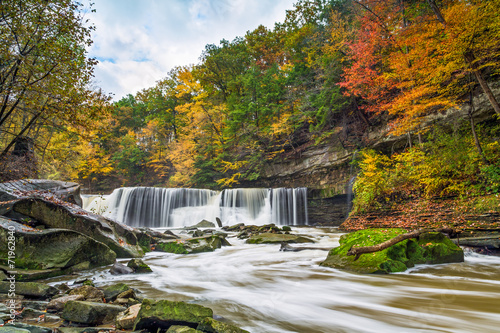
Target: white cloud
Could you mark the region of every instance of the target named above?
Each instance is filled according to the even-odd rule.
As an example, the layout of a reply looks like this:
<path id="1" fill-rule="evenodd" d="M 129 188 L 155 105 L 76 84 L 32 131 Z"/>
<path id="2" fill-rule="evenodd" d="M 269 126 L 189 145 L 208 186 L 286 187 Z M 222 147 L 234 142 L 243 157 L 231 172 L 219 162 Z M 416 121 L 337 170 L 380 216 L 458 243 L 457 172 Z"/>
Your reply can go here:
<path id="1" fill-rule="evenodd" d="M 287 9 L 292 9 L 294 0 L 115 0 L 100 0 L 95 2 L 96 13 L 86 15 L 96 25 L 96 30 L 93 34 L 94 45 L 89 49 L 89 55 L 95 57 L 100 61 L 95 72 L 95 81 L 104 91 L 114 93 L 117 100 L 129 93 L 134 94 L 141 89 L 153 86 L 157 80 L 163 79 L 172 67 L 197 63 L 206 44 L 218 44 L 222 39 L 231 40 L 238 36 L 244 36 L 247 31 L 255 29 L 261 24 L 273 29 L 274 22 L 283 22 Z"/>

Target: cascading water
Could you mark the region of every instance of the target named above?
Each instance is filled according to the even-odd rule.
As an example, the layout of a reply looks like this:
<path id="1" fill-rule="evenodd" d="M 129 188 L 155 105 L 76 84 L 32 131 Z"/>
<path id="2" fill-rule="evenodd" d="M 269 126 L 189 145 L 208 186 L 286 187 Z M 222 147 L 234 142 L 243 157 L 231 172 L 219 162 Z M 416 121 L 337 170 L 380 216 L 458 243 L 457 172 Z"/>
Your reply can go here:
<path id="1" fill-rule="evenodd" d="M 187 225 L 192 225 L 204 219 L 215 222 L 216 217 L 220 217 L 224 225 L 230 225 L 242 222 L 259 225 L 273 223 L 280 225 L 308 225 L 307 208 L 307 188 L 248 189 L 227 189 L 221 192 L 202 189 L 180 189 L 166 188 L 136 187 L 134 188 L 121 188 L 114 190 L 112 194 L 106 197 L 98 197 L 83 207 L 87 210 L 98 213 L 131 226 L 158 227 L 179 227 Z"/>

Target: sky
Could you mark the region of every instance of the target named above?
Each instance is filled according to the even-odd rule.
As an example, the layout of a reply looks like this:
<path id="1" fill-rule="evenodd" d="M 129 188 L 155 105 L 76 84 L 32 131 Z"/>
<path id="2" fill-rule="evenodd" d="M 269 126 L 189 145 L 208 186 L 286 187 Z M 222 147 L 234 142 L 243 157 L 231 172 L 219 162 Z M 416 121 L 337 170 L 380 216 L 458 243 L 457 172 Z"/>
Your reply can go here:
<path id="1" fill-rule="evenodd" d="M 99 62 L 95 69 L 94 83 L 106 93 L 112 93 L 115 101 L 128 94 L 134 94 L 142 89 L 154 86 L 155 82 L 165 77 L 173 67 L 200 63 L 199 59 L 206 44 L 218 44 L 223 39 L 231 41 L 238 36 L 244 36 L 247 31 L 252 31 L 261 24 L 272 30 L 276 22 L 284 22 L 286 10 L 292 9 L 296 0 L 96 0 L 92 8 L 96 11 L 85 15 L 97 27 L 92 36 L 94 42 L 89 51 L 89 56 L 96 58 Z"/>

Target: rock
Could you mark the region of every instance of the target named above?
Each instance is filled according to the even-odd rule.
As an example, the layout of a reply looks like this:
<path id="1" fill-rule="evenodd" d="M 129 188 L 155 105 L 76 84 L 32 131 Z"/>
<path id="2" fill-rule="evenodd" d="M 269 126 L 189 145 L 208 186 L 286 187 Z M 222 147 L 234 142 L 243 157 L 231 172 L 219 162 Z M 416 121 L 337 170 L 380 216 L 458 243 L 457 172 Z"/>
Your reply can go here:
<path id="1" fill-rule="evenodd" d="M 133 330 L 139 330 L 146 329 L 150 331 L 156 331 L 160 328 L 164 329 L 174 325 L 181 325 L 196 328 L 199 323 L 207 317 L 213 317 L 213 312 L 211 309 L 195 304 L 190 304 L 183 302 L 177 302 L 165 300 L 154 301 L 149 299 L 144 299 L 142 303 L 141 308 L 136 319 Z"/>
<path id="2" fill-rule="evenodd" d="M 87 263 L 86 267 L 91 268 L 109 264 L 113 262 L 116 255 L 105 245 L 82 234 L 74 231 L 57 229 L 39 230 L 28 227 L 16 222 L 0 217 L 0 253 L 7 253 L 8 239 L 10 230 L 14 230 L 16 239 L 16 268 L 28 268 L 31 271 L 18 272 L 18 281 L 25 280 L 31 274 L 35 278 L 46 278 L 59 275 L 70 272 L 78 265 L 83 263 Z"/>
<path id="3" fill-rule="evenodd" d="M 15 294 L 21 295 L 33 298 L 39 298 L 44 299 L 49 298 L 55 295 L 59 292 L 57 288 L 44 284 L 40 283 L 30 282 L 15 282 Z M 0 293 L 8 294 L 10 287 L 10 282 L 0 282 Z"/>
<path id="4" fill-rule="evenodd" d="M 197 224 L 193 226 L 189 227 L 192 228 L 215 228 L 215 224 L 212 222 L 206 220 L 202 220 Z"/>
<path id="5" fill-rule="evenodd" d="M 127 267 L 132 268 L 135 273 L 151 273 L 152 271 L 152 269 L 140 259 L 132 259 L 127 263 Z"/>
<path id="6" fill-rule="evenodd" d="M 212 235 L 207 236 L 171 241 L 167 241 L 161 242 L 156 244 L 155 249 L 158 251 L 181 254 L 185 254 L 205 252 L 210 252 L 222 247 L 224 238 L 220 236 Z"/>
<path id="7" fill-rule="evenodd" d="M 116 262 L 111 268 L 109 271 L 112 275 L 117 275 L 130 274 L 134 273 L 134 270 L 131 268 L 124 265 L 120 263 Z"/>
<path id="8" fill-rule="evenodd" d="M 14 327 L 8 326 L 3 326 L 5 327 L 0 327 L 0 333 L 30 333 L 30 331 L 26 329 Z"/>
<path id="9" fill-rule="evenodd" d="M 52 310 L 61 311 L 64 309 L 64 305 L 69 301 L 78 301 L 83 300 L 86 298 L 82 295 L 76 294 L 72 295 L 69 295 L 53 299 L 48 303 L 47 308 Z"/>
<path id="10" fill-rule="evenodd" d="M 130 289 L 121 293 L 116 297 L 118 299 L 120 298 L 124 299 L 128 299 L 127 300 L 131 298 L 134 299 L 136 299 L 136 295 L 133 289 Z"/>
<path id="11" fill-rule="evenodd" d="M 41 316 L 44 316 L 46 312 L 29 308 L 24 308 L 20 314 L 19 316 L 24 319 L 37 319 Z"/>
<path id="12" fill-rule="evenodd" d="M 105 299 L 108 301 L 112 301 L 116 299 L 118 295 L 119 295 L 131 289 L 129 286 L 123 283 L 120 283 L 105 287 L 103 290 Z"/>
<path id="13" fill-rule="evenodd" d="M 26 179 L 13 181 L 0 184 L 0 201 L 8 201 L 36 194 L 55 196 L 61 200 L 80 206 L 82 206 L 82 200 L 80 194 L 80 185 L 76 183 L 42 179 Z"/>
<path id="14" fill-rule="evenodd" d="M 72 295 L 80 295 L 84 297 L 84 300 L 96 299 L 100 299 L 102 300 L 105 296 L 104 292 L 101 290 L 95 287 L 87 285 L 85 285 L 72 289 L 69 293 L 70 297 Z"/>
<path id="15" fill-rule="evenodd" d="M 46 310 L 49 303 L 48 301 L 39 301 L 27 300 L 23 300 L 22 302 L 22 306 L 26 308 L 29 308 L 37 310 Z"/>
<path id="16" fill-rule="evenodd" d="M 124 311 L 119 313 L 116 318 L 115 323 L 116 328 L 119 329 L 126 329 L 124 330 L 132 329 L 133 327 L 138 314 L 141 307 L 141 304 L 135 304 Z"/>
<path id="17" fill-rule="evenodd" d="M 447 237 L 440 233 L 426 233 L 422 234 L 416 239 L 409 239 L 394 245 L 384 250 L 373 253 L 363 254 L 355 261 L 355 256 L 347 256 L 347 251 L 354 246 L 369 246 L 376 245 L 393 238 L 400 234 L 406 233 L 406 229 L 392 228 L 390 229 L 368 229 L 359 231 L 341 236 L 340 241 L 340 246 L 335 248 L 330 251 L 326 259 L 321 266 L 343 269 L 359 273 L 388 273 L 405 271 L 407 268 L 412 267 L 416 264 L 436 264 L 452 262 L 464 262 L 463 250 L 450 241 Z"/>
<path id="18" fill-rule="evenodd" d="M 171 326 L 170 327 L 166 332 L 167 333 L 203 333 L 203 331 L 199 331 L 199 330 L 186 326 L 175 325 Z"/>
<path id="19" fill-rule="evenodd" d="M 315 242 L 311 239 L 300 235 L 286 234 L 263 233 L 261 234 L 253 235 L 245 241 L 249 244 L 279 244 L 283 242 L 288 243 L 313 243 Z"/>
<path id="20" fill-rule="evenodd" d="M 250 333 L 247 331 L 239 328 L 233 325 L 227 323 L 221 322 L 211 318 L 207 317 L 198 325 L 197 329 L 204 332 L 217 333 Z"/>
<path id="21" fill-rule="evenodd" d="M 226 231 L 233 232 L 242 230 L 245 226 L 244 223 L 237 223 L 239 224 L 234 224 L 236 225 L 222 227 L 222 229 Z"/>
<path id="22" fill-rule="evenodd" d="M 141 228 L 136 228 L 138 229 L 142 232 L 147 235 L 155 242 L 159 240 L 166 239 L 177 239 L 180 238 L 169 230 L 167 230 L 163 233 L 155 230 L 149 229 L 151 228 L 139 227 Z"/>
<path id="23" fill-rule="evenodd" d="M 281 230 L 286 232 L 286 231 L 290 232 L 292 230 L 290 226 L 282 226 Z"/>
<path id="24" fill-rule="evenodd" d="M 5 327 L 12 327 L 20 329 L 28 330 L 31 333 L 51 333 L 52 329 L 47 327 L 32 325 L 24 323 L 17 322 L 13 322 L 11 323 L 5 324 Z"/>
<path id="25" fill-rule="evenodd" d="M 80 327 L 59 327 L 55 328 L 54 332 L 57 333 L 101 333 L 105 332 L 116 333 L 116 329 L 112 327 L 106 328 L 108 327 L 104 327 L 100 326 L 102 327 L 88 327 L 84 328 Z"/>
<path id="26" fill-rule="evenodd" d="M 218 217 L 216 217 L 216 222 L 219 228 L 222 228 L 223 227 L 221 219 Z"/>
<path id="27" fill-rule="evenodd" d="M 206 234 L 203 231 L 199 230 L 195 230 L 191 233 L 190 231 L 191 236 L 195 238 L 196 237 L 202 237 Z"/>
<path id="28" fill-rule="evenodd" d="M 12 203 L 13 211 L 27 216 L 36 220 L 48 228 L 58 228 L 72 230 L 83 234 L 108 246 L 111 250 L 115 252 L 118 258 L 127 258 L 142 257 L 144 253 L 149 247 L 150 241 L 150 237 L 138 230 L 100 216 L 86 211 L 76 206 L 67 204 L 60 202 L 57 203 L 39 198 L 23 198 Z M 142 239 L 140 244 L 138 235 Z"/>
<path id="29" fill-rule="evenodd" d="M 127 309 L 120 306 L 100 303 L 81 301 L 70 301 L 65 304 L 61 317 L 66 320 L 83 324 L 98 325 L 104 323 L 113 321 L 118 314 Z"/>
<path id="30" fill-rule="evenodd" d="M 2 271 L 0 269 L 0 281 L 6 280 L 7 279 L 7 275 Z"/>

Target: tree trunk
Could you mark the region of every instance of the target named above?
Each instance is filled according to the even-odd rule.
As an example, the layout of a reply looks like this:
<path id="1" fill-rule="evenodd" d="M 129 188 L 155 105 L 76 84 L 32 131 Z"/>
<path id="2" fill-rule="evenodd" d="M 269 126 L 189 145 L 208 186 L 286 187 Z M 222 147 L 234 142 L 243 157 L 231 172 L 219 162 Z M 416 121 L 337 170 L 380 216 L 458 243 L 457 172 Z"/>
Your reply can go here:
<path id="1" fill-rule="evenodd" d="M 468 115 L 471 127 L 471 129 L 475 143 L 475 145 L 480 155 L 482 160 L 484 164 L 489 164 L 487 160 L 484 155 L 481 145 L 476 132 L 475 129 L 475 125 L 473 117 L 474 112 L 475 112 L 473 100 L 473 94 L 471 90 L 470 95 L 470 99 L 469 104 L 470 102 L 470 107 L 468 111 Z"/>
<path id="2" fill-rule="evenodd" d="M 372 246 L 360 247 L 354 247 L 350 249 L 347 253 L 347 255 L 356 255 L 355 260 L 357 260 L 361 254 L 377 252 L 388 248 L 398 243 L 407 239 L 413 238 L 417 238 L 420 234 L 428 232 L 442 232 L 450 234 L 456 232 L 452 229 L 448 228 L 441 228 L 437 229 L 422 229 L 410 232 L 405 234 L 399 235 L 391 239 L 377 245 Z"/>
<path id="3" fill-rule="evenodd" d="M 427 0 L 427 2 L 433 11 L 437 18 L 439 22 L 443 24 L 443 26 L 446 26 L 446 22 L 440 11 L 440 10 L 435 1 L 436 0 Z"/>

